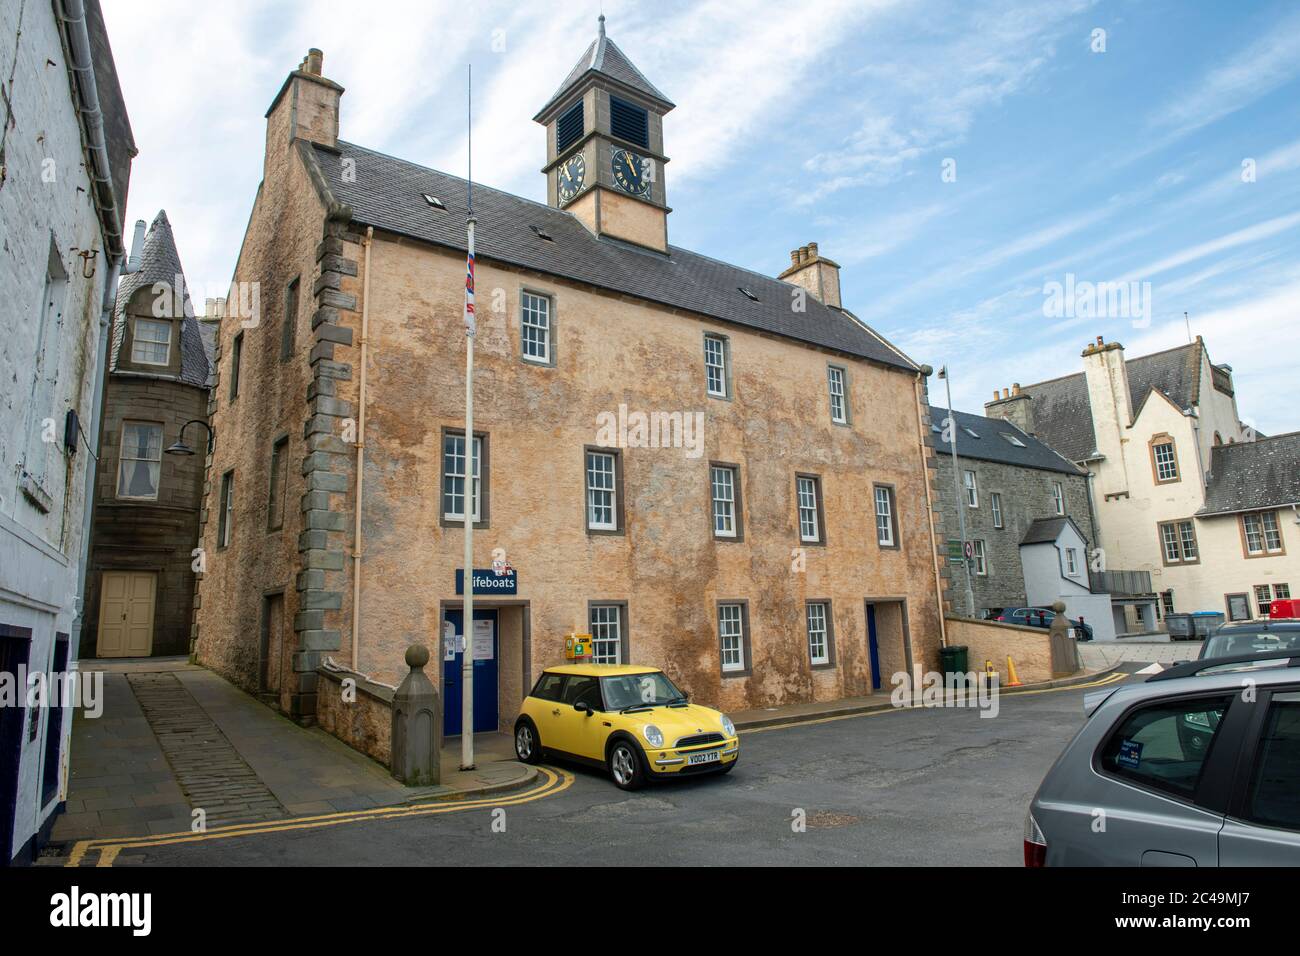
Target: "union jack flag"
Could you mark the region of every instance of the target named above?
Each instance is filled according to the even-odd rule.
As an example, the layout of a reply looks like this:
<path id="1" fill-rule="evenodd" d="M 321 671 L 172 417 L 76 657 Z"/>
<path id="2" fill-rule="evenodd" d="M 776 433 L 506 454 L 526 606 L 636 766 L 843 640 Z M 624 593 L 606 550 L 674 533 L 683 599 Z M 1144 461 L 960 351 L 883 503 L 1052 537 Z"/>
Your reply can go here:
<path id="1" fill-rule="evenodd" d="M 475 258 L 472 246 L 467 255 L 465 316 L 465 323 L 467 334 L 473 334 L 476 330 L 475 298 L 474 279 L 474 268 Z"/>

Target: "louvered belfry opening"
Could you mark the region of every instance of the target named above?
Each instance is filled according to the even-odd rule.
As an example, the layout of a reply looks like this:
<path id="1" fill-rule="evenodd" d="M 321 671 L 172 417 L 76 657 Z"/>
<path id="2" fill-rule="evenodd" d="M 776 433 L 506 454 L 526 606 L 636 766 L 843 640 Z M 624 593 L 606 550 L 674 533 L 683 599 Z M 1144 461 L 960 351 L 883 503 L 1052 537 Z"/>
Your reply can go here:
<path id="1" fill-rule="evenodd" d="M 611 132 L 614 136 L 648 149 L 649 143 L 648 114 L 647 110 L 611 95 L 610 102 Z"/>
<path id="2" fill-rule="evenodd" d="M 584 132 L 584 104 L 580 98 L 576 103 L 562 114 L 557 122 L 556 131 L 556 150 L 557 154 L 563 153 L 568 147 L 581 138 Z"/>

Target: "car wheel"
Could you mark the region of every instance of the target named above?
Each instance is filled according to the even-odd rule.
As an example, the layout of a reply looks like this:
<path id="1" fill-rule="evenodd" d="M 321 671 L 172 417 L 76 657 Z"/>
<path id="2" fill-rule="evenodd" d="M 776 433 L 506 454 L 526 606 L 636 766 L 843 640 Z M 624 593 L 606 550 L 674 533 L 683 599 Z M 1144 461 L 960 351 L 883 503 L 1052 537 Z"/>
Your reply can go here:
<path id="1" fill-rule="evenodd" d="M 525 719 L 518 722 L 515 729 L 515 747 L 517 758 L 527 764 L 536 764 L 541 758 L 541 748 L 540 741 L 535 727 L 530 720 Z"/>
<path id="2" fill-rule="evenodd" d="M 619 740 L 611 747 L 607 763 L 612 779 L 619 788 L 628 791 L 639 789 L 646 781 L 637 746 L 628 740 Z"/>

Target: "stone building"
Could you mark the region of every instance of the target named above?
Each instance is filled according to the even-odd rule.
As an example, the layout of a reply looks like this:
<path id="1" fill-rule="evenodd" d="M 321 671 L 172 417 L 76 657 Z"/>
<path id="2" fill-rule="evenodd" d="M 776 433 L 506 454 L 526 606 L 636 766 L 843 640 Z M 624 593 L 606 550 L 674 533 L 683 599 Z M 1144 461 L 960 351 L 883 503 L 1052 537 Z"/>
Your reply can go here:
<path id="1" fill-rule="evenodd" d="M 1296 510 L 1300 503 L 1300 447 L 1292 434 L 1263 438 L 1239 421 L 1231 366 L 1211 362 L 1204 340 L 1128 360 L 1121 345 L 1098 338 L 1082 352 L 1083 372 L 1020 388 L 1015 413 L 1026 428 L 1091 472 L 1100 543 L 1112 577 L 1148 576 L 1162 613 L 1219 611 L 1232 621 L 1263 615 L 1273 598 L 1288 596 L 1300 575 Z M 1118 609 L 1116 623 L 1119 630 L 1155 629 L 1157 609 L 1129 606 Z"/>
<path id="2" fill-rule="evenodd" d="M 103 419 L 99 443 L 100 466 L 95 492 L 91 560 L 88 573 L 84 657 L 136 657 L 188 654 L 195 578 L 192 565 L 198 540 L 210 367 L 199 326 L 190 303 L 172 230 L 164 211 L 159 213 L 145 238 L 139 271 L 122 279 L 117 296 Z M 168 454 L 179 442 L 199 454 Z"/>
<path id="3" fill-rule="evenodd" d="M 38 671 L 57 678 L 76 667 L 83 603 L 82 583 L 90 533 L 91 493 L 96 467 L 93 455 L 114 289 L 125 255 L 122 219 L 135 147 L 98 0 L 62 0 L 52 3 L 0 4 L 0 246 L 0 542 L 0 672 L 13 682 Z M 29 702 L 23 693 L 16 706 L 0 706 L 0 864 L 31 860 L 64 800 L 71 709 L 66 699 Z"/>
<path id="4" fill-rule="evenodd" d="M 508 728 L 541 668 L 562 661 L 565 633 L 592 632 L 597 660 L 662 665 L 696 698 L 729 708 L 861 694 L 913 661 L 935 663 L 942 626 L 930 511 L 923 376 L 917 366 L 840 304 L 835 265 L 808 246 L 795 251 L 783 282 L 669 244 L 664 119 L 673 104 L 601 33 L 535 119 L 547 126 L 547 205 L 476 185 L 478 314 L 473 452 L 464 437 L 466 181 L 339 139 L 341 86 L 322 75 L 319 50 L 290 74 L 268 110 L 265 171 L 235 273 L 235 288 L 259 284 L 260 318 L 229 300 L 219 338 L 204 544 L 208 556 L 195 627 L 198 659 L 303 720 L 315 713 L 318 669 L 328 660 L 392 683 L 413 640 L 434 649 L 449 734 L 459 733 L 459 587 L 467 470 L 473 471 L 477 594 L 474 626 L 476 729 Z"/>
<path id="5" fill-rule="evenodd" d="M 962 509 L 968 541 L 972 547 L 970 584 L 975 606 L 969 607 L 966 596 L 966 573 L 958 560 L 949 567 L 952 606 L 960 613 L 978 617 L 997 617 L 1004 609 L 1048 602 L 1029 600 L 1027 582 L 1036 579 L 1039 569 L 1028 565 L 1048 531 L 1054 543 L 1063 525 L 1050 519 L 1063 519 L 1072 523 L 1083 543 L 1072 556 L 1069 545 L 1060 549 L 1058 566 L 1065 582 L 1075 581 L 1088 591 L 1088 554 L 1095 532 L 1086 473 L 1043 442 L 1004 419 L 953 411 L 959 473 L 954 483 L 954 465 L 943 428 L 949 414 L 947 408 L 929 408 L 938 462 L 938 500 L 943 513 L 949 553 L 961 554 L 958 508 Z"/>

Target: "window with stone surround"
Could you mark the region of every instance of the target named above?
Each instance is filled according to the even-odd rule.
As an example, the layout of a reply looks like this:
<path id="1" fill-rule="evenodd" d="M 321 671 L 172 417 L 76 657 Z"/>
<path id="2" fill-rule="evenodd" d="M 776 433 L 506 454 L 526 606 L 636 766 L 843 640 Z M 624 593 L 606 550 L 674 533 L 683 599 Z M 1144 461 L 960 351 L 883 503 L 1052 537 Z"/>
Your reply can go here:
<path id="1" fill-rule="evenodd" d="M 813 601 L 806 604 L 806 622 L 810 661 L 813 667 L 828 667 L 833 665 L 832 653 L 830 602 Z"/>
<path id="2" fill-rule="evenodd" d="M 724 673 L 740 672 L 747 669 L 746 641 L 746 607 L 741 603 L 719 603 L 718 608 L 718 631 L 719 635 L 721 668 Z"/>
<path id="3" fill-rule="evenodd" d="M 622 511 L 620 471 L 620 454 L 614 450 L 586 449 L 585 461 L 586 524 L 588 532 L 603 533 L 619 533 L 623 526 L 621 518 Z"/>
<path id="4" fill-rule="evenodd" d="M 1241 515 L 1241 536 L 1246 557 L 1259 557 L 1284 554 L 1285 550 L 1276 511 L 1265 511 Z"/>
<path id="5" fill-rule="evenodd" d="M 704 355 L 706 371 L 706 389 L 709 396 L 723 398 L 729 398 L 729 353 L 728 342 L 725 336 L 709 333 L 704 335 Z"/>
<path id="6" fill-rule="evenodd" d="M 445 431 L 443 436 L 442 495 L 442 516 L 445 524 L 463 523 L 465 518 L 466 472 L 466 445 L 464 432 Z M 475 434 L 472 445 L 471 519 L 476 525 L 484 521 L 484 488 L 487 478 L 485 465 L 484 436 Z"/>
<path id="7" fill-rule="evenodd" d="M 234 496 L 235 492 L 234 481 L 234 469 L 222 474 L 220 489 L 217 544 L 219 549 L 227 548 L 233 539 Z"/>
<path id="8" fill-rule="evenodd" d="M 1065 502 L 1062 482 L 1053 482 L 1052 493 L 1053 503 L 1056 515 L 1061 516 L 1065 515 Z"/>
<path id="9" fill-rule="evenodd" d="M 521 294 L 521 343 L 522 357 L 527 361 L 538 364 L 553 364 L 552 325 L 552 301 L 550 297 L 525 290 Z"/>
<path id="10" fill-rule="evenodd" d="M 891 486 L 876 484 L 873 491 L 878 546 L 885 548 L 898 548 L 898 534 L 894 490 Z"/>
<path id="11" fill-rule="evenodd" d="M 1150 441 L 1150 452 L 1154 479 L 1157 484 L 1169 483 L 1179 481 L 1180 477 L 1177 461 L 1175 443 L 1173 438 L 1166 434 L 1161 434 L 1152 437 Z"/>
<path id="12" fill-rule="evenodd" d="M 964 485 L 966 501 L 967 506 L 971 508 L 978 508 L 978 489 L 976 473 L 972 470 L 964 470 Z"/>
<path id="13" fill-rule="evenodd" d="M 1199 550 L 1193 521 L 1189 519 L 1175 521 L 1163 522 L 1158 525 L 1163 563 L 1167 565 L 1199 563 Z"/>
<path id="14" fill-rule="evenodd" d="M 996 530 L 1004 527 L 1001 503 L 1001 497 L 1000 493 L 991 493 L 990 501 L 993 526 Z"/>
<path id="15" fill-rule="evenodd" d="M 738 469 L 731 465 L 710 465 L 710 476 L 713 526 L 714 536 L 720 538 L 737 539 L 740 533 L 738 483 L 737 477 Z"/>
<path id="16" fill-rule="evenodd" d="M 820 487 L 820 477 L 812 475 L 797 475 L 796 480 L 796 493 L 800 541 L 804 543 L 819 544 L 824 543 L 822 527 L 822 517 Z"/>
<path id="17" fill-rule="evenodd" d="M 837 424 L 848 424 L 848 413 L 846 383 L 846 371 L 842 367 L 831 365 L 828 369 L 828 383 L 831 417 L 832 421 Z"/>
<path id="18" fill-rule="evenodd" d="M 592 636 L 592 662 L 599 664 L 624 664 L 625 618 L 625 605 L 615 603 L 605 604 L 592 603 L 589 608 L 589 629 Z"/>
<path id="19" fill-rule="evenodd" d="M 270 478 L 268 494 L 268 532 L 283 528 L 285 496 L 288 476 L 288 447 L 289 439 L 287 435 L 278 439 L 273 445 L 270 466 Z"/>
<path id="20" fill-rule="evenodd" d="M 297 322 L 299 309 L 299 301 L 300 279 L 296 276 L 289 284 L 286 289 L 284 314 L 282 324 L 280 358 L 282 362 L 287 361 L 293 356 L 295 347 Z"/>

